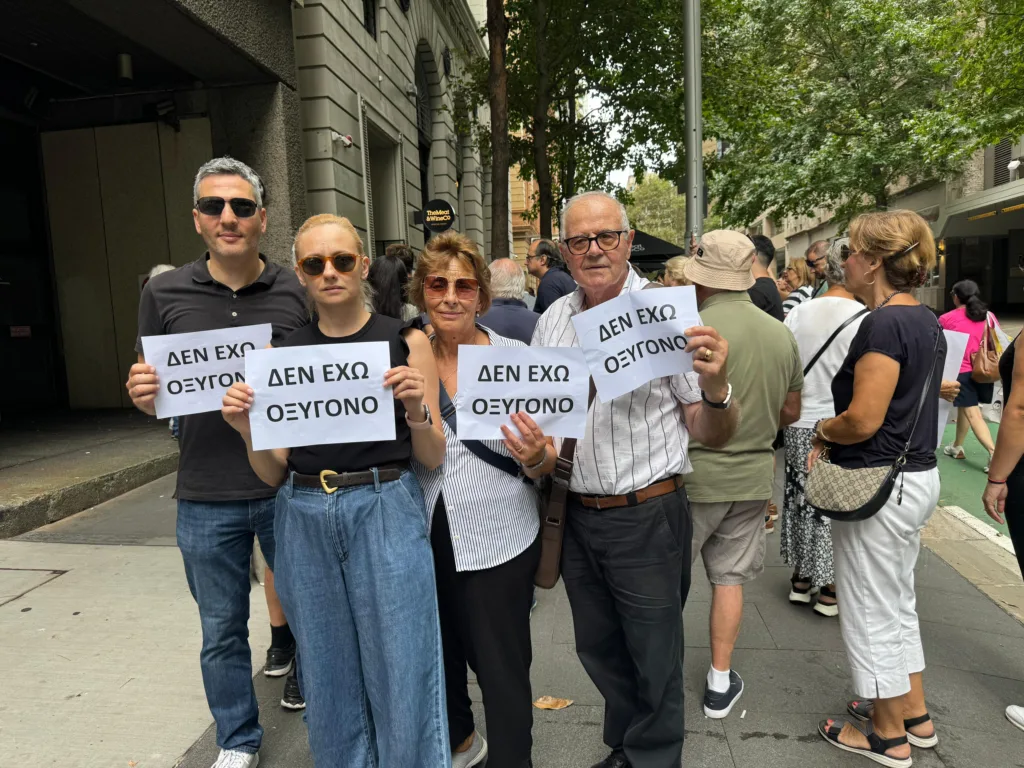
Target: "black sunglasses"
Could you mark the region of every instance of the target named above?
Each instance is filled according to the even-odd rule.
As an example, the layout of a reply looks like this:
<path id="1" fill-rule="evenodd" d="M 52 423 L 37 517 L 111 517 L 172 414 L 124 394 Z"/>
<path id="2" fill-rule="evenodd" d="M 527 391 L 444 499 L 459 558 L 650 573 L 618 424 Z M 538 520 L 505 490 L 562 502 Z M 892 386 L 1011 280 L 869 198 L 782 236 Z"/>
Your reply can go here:
<path id="1" fill-rule="evenodd" d="M 298 265 L 303 272 L 310 276 L 318 276 L 323 274 L 328 260 L 332 261 L 335 271 L 341 273 L 347 273 L 352 271 L 355 267 L 359 257 L 352 254 L 340 253 L 328 257 L 312 256 L 306 257 L 298 261 Z"/>
<path id="2" fill-rule="evenodd" d="M 213 216 L 220 216 L 225 206 L 229 202 L 234 215 L 239 218 L 249 218 L 256 214 L 258 207 L 255 201 L 244 198 L 233 198 L 228 201 L 220 197 L 204 197 L 197 201 L 196 208 L 201 214 Z"/>

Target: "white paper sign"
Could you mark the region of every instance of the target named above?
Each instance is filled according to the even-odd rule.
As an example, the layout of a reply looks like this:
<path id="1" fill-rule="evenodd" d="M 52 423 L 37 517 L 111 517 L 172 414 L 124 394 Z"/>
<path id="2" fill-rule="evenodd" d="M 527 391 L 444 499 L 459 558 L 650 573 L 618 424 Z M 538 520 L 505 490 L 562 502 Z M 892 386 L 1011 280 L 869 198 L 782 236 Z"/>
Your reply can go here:
<path id="1" fill-rule="evenodd" d="M 220 410 L 224 393 L 235 382 L 244 380 L 245 352 L 264 348 L 271 343 L 272 327 L 269 323 L 208 331 L 142 337 L 143 355 L 147 363 L 155 368 L 161 384 L 154 402 L 157 418 L 164 418 Z"/>
<path id="2" fill-rule="evenodd" d="M 942 381 L 956 381 L 970 337 L 968 334 L 948 330 L 944 330 L 947 346 L 947 352 L 942 373 Z M 938 412 L 938 445 L 941 446 L 945 427 L 949 420 L 953 406 L 951 402 L 940 398 Z"/>
<path id="3" fill-rule="evenodd" d="M 701 325 L 694 287 L 688 286 L 629 292 L 573 317 L 573 323 L 583 349 L 601 401 L 606 402 L 631 391 L 653 379 L 692 371 L 692 355 L 683 351 L 688 341 L 683 332 L 688 328 Z"/>
<path id="4" fill-rule="evenodd" d="M 384 375 L 391 368 L 388 344 L 384 342 L 364 342 L 265 349 L 251 352 L 246 357 L 246 381 L 254 390 L 250 421 L 253 449 L 287 448 L 312 445 L 395 440 L 395 404 L 392 391 L 383 387 Z"/>
<path id="5" fill-rule="evenodd" d="M 515 433 L 510 415 L 521 411 L 527 413 L 547 436 L 583 438 L 585 431 L 588 407 L 589 371 L 582 349 L 572 348 L 504 347 L 467 345 L 459 347 L 458 381 L 459 391 L 457 411 L 458 434 L 461 439 L 502 439 L 501 425 L 506 425 Z"/>

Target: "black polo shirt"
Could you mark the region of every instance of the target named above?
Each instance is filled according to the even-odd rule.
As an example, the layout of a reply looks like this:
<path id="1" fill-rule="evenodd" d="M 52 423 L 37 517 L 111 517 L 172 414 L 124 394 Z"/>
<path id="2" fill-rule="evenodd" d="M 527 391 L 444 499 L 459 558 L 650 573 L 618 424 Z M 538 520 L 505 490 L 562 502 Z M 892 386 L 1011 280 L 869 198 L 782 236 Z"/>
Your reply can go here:
<path id="1" fill-rule="evenodd" d="M 212 330 L 267 323 L 272 324 L 274 345 L 293 331 L 309 322 L 305 292 L 292 271 L 260 257 L 266 267 L 252 284 L 235 291 L 213 279 L 207 266 L 207 254 L 193 263 L 153 277 L 145 286 L 140 301 L 136 352 L 142 353 L 141 337 Z M 239 434 L 224 421 L 219 411 L 180 417 L 180 452 L 176 492 L 176 498 L 197 501 L 225 501 L 271 497 L 277 490 L 263 483 L 251 469 L 244 442 Z"/>

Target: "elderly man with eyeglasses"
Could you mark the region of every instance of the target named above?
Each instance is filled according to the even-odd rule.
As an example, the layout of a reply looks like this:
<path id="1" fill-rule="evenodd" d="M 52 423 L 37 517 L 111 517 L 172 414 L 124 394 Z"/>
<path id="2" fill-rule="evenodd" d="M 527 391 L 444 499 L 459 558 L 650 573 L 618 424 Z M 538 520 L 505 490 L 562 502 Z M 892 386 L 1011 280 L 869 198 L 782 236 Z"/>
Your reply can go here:
<path id="1" fill-rule="evenodd" d="M 607 403 L 595 398 L 590 406 L 585 434 L 576 445 L 566 516 L 561 571 L 573 616 L 577 655 L 605 700 L 604 739 L 612 753 L 593 768 L 679 768 L 684 738 L 682 666 L 682 610 L 689 588 L 692 521 L 681 476 L 691 471 L 686 449 L 691 438 L 711 447 L 725 444 L 736 429 L 737 415 L 726 373 L 728 345 L 713 328 L 697 327 L 686 330 L 694 371 L 689 374 L 657 378 Z M 604 192 L 587 192 L 570 199 L 561 213 L 561 249 L 578 289 L 555 302 L 539 320 L 532 342 L 535 346 L 580 346 L 571 317 L 627 292 L 641 290 L 650 282 L 630 269 L 629 259 L 634 234 L 623 206 Z"/>

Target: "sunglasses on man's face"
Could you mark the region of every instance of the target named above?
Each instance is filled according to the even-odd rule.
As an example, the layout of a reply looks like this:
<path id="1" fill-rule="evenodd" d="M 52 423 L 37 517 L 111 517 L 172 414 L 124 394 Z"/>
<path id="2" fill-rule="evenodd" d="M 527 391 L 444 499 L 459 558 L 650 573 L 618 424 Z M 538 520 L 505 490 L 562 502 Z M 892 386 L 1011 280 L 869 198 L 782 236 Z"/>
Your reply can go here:
<path id="1" fill-rule="evenodd" d="M 331 261 L 336 272 L 341 273 L 351 272 L 356 266 L 359 257 L 353 254 L 341 253 L 328 257 L 310 256 L 299 260 L 298 265 L 305 274 L 311 276 L 319 276 L 324 273 L 327 261 Z"/>
<path id="2" fill-rule="evenodd" d="M 220 217 L 224 209 L 225 205 L 229 203 L 235 216 L 239 218 L 248 218 L 254 216 L 258 209 L 257 202 L 244 198 L 234 198 L 227 200 L 221 197 L 204 197 L 197 201 L 196 208 L 201 214 Z"/>
<path id="3" fill-rule="evenodd" d="M 428 275 L 424 283 L 424 291 L 427 296 L 436 299 L 442 299 L 448 295 L 450 283 L 449 278 L 439 275 Z M 461 277 L 455 279 L 454 283 L 456 297 L 461 300 L 471 300 L 475 298 L 479 290 L 479 281 L 474 278 Z"/>

